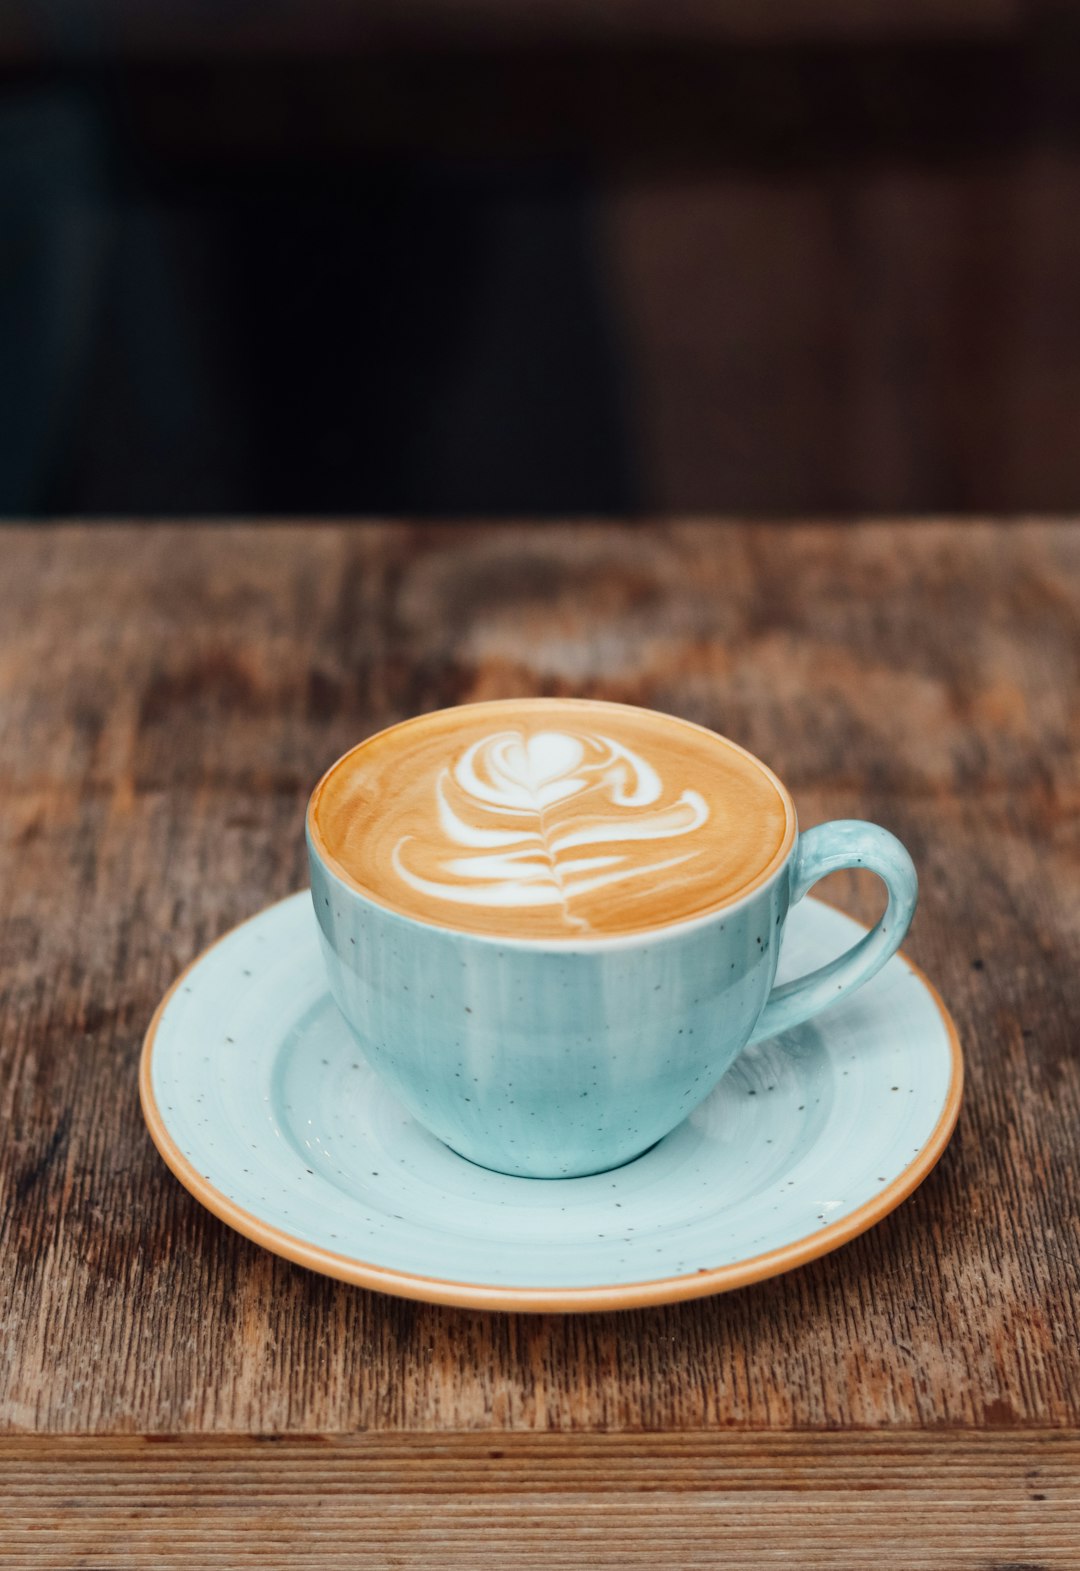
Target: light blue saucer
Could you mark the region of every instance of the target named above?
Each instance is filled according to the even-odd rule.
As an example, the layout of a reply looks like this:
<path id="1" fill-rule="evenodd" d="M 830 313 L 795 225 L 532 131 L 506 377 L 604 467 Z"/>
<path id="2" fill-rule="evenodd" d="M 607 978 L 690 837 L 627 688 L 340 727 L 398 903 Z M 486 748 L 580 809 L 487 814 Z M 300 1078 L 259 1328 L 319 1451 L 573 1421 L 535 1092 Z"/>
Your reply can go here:
<path id="1" fill-rule="evenodd" d="M 609 1174 L 560 1181 L 508 1177 L 486 1171 L 455 1155 L 408 1117 L 366 1064 L 327 992 L 309 894 L 302 892 L 264 911 L 216 943 L 173 985 L 146 1033 L 140 1080 L 144 1114 L 160 1153 L 181 1182 L 217 1216 L 269 1249 L 313 1269 L 363 1286 L 424 1300 L 514 1310 L 572 1310 L 635 1307 L 718 1292 L 788 1270 L 839 1246 L 887 1215 L 926 1176 L 946 1146 L 959 1112 L 962 1056 L 951 1020 L 930 984 L 899 954 L 856 995 L 807 1025 L 745 1052 L 694 1116 L 637 1161 Z M 850 945 L 857 923 L 809 897 L 790 912 L 780 965 L 781 979 L 820 964 Z"/>

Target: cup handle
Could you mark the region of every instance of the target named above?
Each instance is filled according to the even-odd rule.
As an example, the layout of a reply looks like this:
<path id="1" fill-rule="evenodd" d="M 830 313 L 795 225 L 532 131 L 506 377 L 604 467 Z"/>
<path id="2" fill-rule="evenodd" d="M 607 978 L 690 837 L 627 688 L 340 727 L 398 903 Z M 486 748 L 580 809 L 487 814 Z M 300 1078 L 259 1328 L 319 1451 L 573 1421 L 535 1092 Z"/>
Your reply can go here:
<path id="1" fill-rule="evenodd" d="M 917 875 L 910 855 L 896 836 L 874 824 L 856 820 L 837 820 L 810 828 L 799 839 L 792 875 L 790 903 L 794 904 L 824 875 L 844 868 L 867 867 L 883 880 L 888 894 L 887 908 L 878 923 L 841 956 L 803 977 L 774 987 L 749 1040 L 754 1044 L 800 1024 L 864 984 L 892 957 L 908 932 L 917 902 Z"/>

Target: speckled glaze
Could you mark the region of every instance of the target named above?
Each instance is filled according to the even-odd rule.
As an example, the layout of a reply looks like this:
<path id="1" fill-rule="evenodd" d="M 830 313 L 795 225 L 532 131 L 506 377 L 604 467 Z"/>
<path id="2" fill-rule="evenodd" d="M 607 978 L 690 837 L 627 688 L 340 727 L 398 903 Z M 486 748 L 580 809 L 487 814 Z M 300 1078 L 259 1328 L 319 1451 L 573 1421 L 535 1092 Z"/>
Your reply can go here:
<path id="1" fill-rule="evenodd" d="M 916 903 L 916 877 L 910 858 L 895 837 L 875 825 L 841 820 L 807 831 L 772 877 L 746 897 L 703 917 L 644 933 L 586 940 L 508 940 L 426 924 L 378 904 L 331 871 L 308 836 L 312 894 L 331 993 L 369 1063 L 417 1120 L 454 1151 L 501 1174 L 564 1179 L 607 1171 L 639 1157 L 701 1105 L 744 1046 L 802 1022 L 870 979 L 896 950 L 907 931 Z M 825 872 L 857 865 L 870 867 L 885 881 L 889 902 L 882 920 L 837 960 L 771 994 L 788 909 Z"/>
<path id="2" fill-rule="evenodd" d="M 265 1247 L 316 1271 L 382 1291 L 430 1301 L 508 1310 L 608 1310 L 668 1302 L 726 1290 L 790 1269 L 841 1245 L 891 1211 L 925 1177 L 945 1148 L 959 1109 L 963 1066 L 953 1025 L 929 983 L 899 954 L 864 988 L 812 1022 L 748 1047 L 703 1104 L 644 1156 L 612 1173 L 554 1182 L 491 1173 L 457 1156 L 414 1120 L 366 1062 L 328 993 L 307 893 L 263 911 L 214 945 L 173 985 L 148 1029 L 139 1079 L 143 1110 L 155 1142 L 172 1171 L 216 1215 Z M 785 979 L 827 962 L 864 932 L 853 920 L 810 898 L 792 909 L 779 971 Z"/>

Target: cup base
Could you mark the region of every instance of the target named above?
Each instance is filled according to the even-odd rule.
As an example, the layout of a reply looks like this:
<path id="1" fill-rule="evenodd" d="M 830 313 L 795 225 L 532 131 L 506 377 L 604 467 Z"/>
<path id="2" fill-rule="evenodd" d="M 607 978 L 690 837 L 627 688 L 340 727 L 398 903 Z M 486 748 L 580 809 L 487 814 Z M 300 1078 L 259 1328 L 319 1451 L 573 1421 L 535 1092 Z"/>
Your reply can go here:
<path id="1" fill-rule="evenodd" d="M 655 1140 L 630 1157 L 618 1162 L 597 1167 L 590 1165 L 570 1171 L 563 1169 L 548 1172 L 512 1170 L 483 1162 L 469 1156 L 448 1142 L 440 1142 L 456 1156 L 481 1170 L 504 1176 L 548 1183 L 598 1176 L 606 1173 L 619 1171 L 631 1165 L 651 1152 L 661 1141 Z"/>

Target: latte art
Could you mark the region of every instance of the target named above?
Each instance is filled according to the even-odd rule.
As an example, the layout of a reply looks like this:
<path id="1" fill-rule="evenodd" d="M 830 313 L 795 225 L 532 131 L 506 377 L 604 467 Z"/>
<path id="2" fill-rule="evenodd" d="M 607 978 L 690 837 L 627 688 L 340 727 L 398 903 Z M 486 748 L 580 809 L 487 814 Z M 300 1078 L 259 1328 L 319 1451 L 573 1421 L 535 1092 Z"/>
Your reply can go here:
<path id="1" fill-rule="evenodd" d="M 661 777 L 644 758 L 611 737 L 589 732 L 507 730 L 472 743 L 452 766 L 441 771 L 435 786 L 437 820 L 444 839 L 418 843 L 406 835 L 394 845 L 393 865 L 404 882 L 417 892 L 454 903 L 492 907 L 559 907 L 569 926 L 588 928 L 588 917 L 575 911 L 576 898 L 631 879 L 653 876 L 685 864 L 701 853 L 701 846 L 665 855 L 668 843 L 690 835 L 708 821 L 711 812 L 701 792 L 688 788 L 666 798 Z M 646 842 L 658 842 L 662 851 L 650 854 Z"/>
<path id="2" fill-rule="evenodd" d="M 337 763 L 316 789 L 308 815 L 314 846 L 339 876 L 379 903 L 426 922 L 498 936 L 579 940 L 650 929 L 705 913 L 755 886 L 784 860 L 794 836 L 794 814 L 788 797 L 768 769 L 730 742 L 687 722 L 626 706 L 579 700 L 523 700 L 470 705 L 419 717 L 371 737 Z"/>

